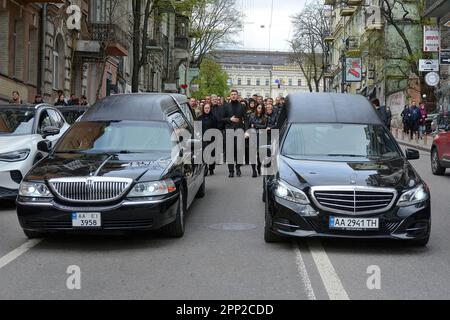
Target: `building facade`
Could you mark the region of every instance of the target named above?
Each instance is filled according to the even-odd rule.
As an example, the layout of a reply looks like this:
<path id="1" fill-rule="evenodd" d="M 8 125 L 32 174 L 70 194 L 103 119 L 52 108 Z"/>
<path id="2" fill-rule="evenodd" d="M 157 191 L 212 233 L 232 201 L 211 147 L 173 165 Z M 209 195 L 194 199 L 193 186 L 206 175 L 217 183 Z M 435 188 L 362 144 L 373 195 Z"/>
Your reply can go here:
<path id="1" fill-rule="evenodd" d="M 47 102 L 54 103 L 60 90 L 68 97 L 72 93 L 79 97 L 84 94 L 92 105 L 97 99 L 111 94 L 131 92 L 131 82 L 133 66 L 132 29 L 132 0 L 61 0 L 33 2 L 26 0 L 2 0 L 0 6 L 0 100 L 7 101 L 11 98 L 11 91 L 19 91 L 23 102 L 33 102 L 36 94 L 41 94 Z M 145 59 L 139 75 L 139 92 L 181 91 L 181 86 L 186 83 L 189 57 L 189 44 L 188 33 L 189 19 L 177 13 L 165 5 L 164 9 L 156 8 L 149 19 L 148 30 L 149 39 L 146 44 L 148 55 Z M 78 15 L 80 24 L 73 24 L 73 18 Z M 72 4 L 81 10 L 79 12 L 73 11 Z"/>
<path id="2" fill-rule="evenodd" d="M 291 53 L 287 52 L 246 51 L 243 50 L 218 50 L 211 54 L 227 73 L 229 77 L 229 84 L 231 88 L 237 89 L 242 97 L 247 98 L 251 97 L 254 93 L 266 98 L 269 97 L 287 96 L 290 92 L 309 91 L 306 80 L 299 67 L 291 62 Z"/>
<path id="3" fill-rule="evenodd" d="M 331 21 L 331 32 L 325 40 L 330 47 L 328 60 L 329 64 L 326 68 L 325 76 L 327 84 L 327 90 L 333 92 L 344 92 L 363 95 L 370 99 L 378 98 L 382 103 L 391 107 L 394 117 L 398 120 L 404 105 L 412 100 L 421 101 L 421 92 L 425 89 L 419 76 L 412 73 L 410 64 L 406 58 L 410 56 L 405 43 L 397 31 L 396 26 L 402 30 L 417 61 L 422 55 L 423 31 L 421 21 L 421 1 L 402 0 L 405 12 L 398 3 L 393 11 L 393 18 L 395 26 L 387 21 L 382 13 L 382 0 L 326 0 L 325 4 L 331 6 L 332 10 Z M 349 63 L 355 64 L 356 68 L 350 68 Z"/>

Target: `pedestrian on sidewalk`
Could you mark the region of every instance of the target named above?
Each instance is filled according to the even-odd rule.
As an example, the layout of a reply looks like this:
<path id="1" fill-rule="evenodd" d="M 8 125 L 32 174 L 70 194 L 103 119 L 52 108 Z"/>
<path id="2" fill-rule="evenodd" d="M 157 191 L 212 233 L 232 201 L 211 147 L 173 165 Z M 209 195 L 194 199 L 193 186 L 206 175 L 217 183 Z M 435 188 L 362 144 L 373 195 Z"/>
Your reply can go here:
<path id="1" fill-rule="evenodd" d="M 245 110 L 242 104 L 238 100 L 238 91 L 234 89 L 231 92 L 230 97 L 230 101 L 224 107 L 224 117 L 223 121 L 225 124 L 225 129 L 235 131 L 240 129 L 244 130 L 244 124 Z M 233 178 L 236 168 L 236 174 L 239 178 L 241 175 L 241 165 L 244 159 L 238 159 L 238 148 L 245 148 L 245 146 L 238 146 L 238 140 L 236 135 L 233 142 L 234 156 L 233 163 L 228 163 L 229 174 L 229 178 Z"/>
<path id="2" fill-rule="evenodd" d="M 387 122 L 387 126 L 389 130 L 390 132 L 391 130 L 392 114 L 390 107 L 388 107 L 386 106 Z"/>
<path id="3" fill-rule="evenodd" d="M 265 107 L 261 104 L 256 107 L 255 113 L 254 111 L 250 116 L 249 121 L 251 134 L 256 134 L 256 139 L 257 143 L 256 148 L 256 152 L 257 164 L 252 164 L 252 177 L 254 178 L 258 177 L 261 173 L 261 162 L 259 156 L 259 131 L 267 128 L 267 119 L 265 115 Z"/>
<path id="4" fill-rule="evenodd" d="M 411 125 L 409 126 L 410 132 L 410 139 L 412 139 L 414 138 L 414 134 L 418 134 L 420 117 L 420 111 L 416 104 L 417 103 L 413 100 L 410 108 L 411 114 L 409 124 Z"/>
<path id="5" fill-rule="evenodd" d="M 371 101 L 374 108 L 375 108 L 380 118 L 385 125 L 388 126 L 388 118 L 385 106 L 380 106 L 380 103 L 379 99 L 375 99 Z"/>
<path id="6" fill-rule="evenodd" d="M 202 122 L 202 136 L 204 136 L 205 132 L 210 129 L 217 129 L 217 120 L 212 112 L 211 105 L 212 104 L 206 103 L 203 107 L 202 114 L 199 118 L 198 120 Z M 209 175 L 208 174 L 208 168 L 209 170 L 209 174 L 214 176 L 215 164 L 214 162 L 213 164 L 209 164 L 205 169 L 205 176 Z M 210 144 L 214 141 L 203 141 L 202 148 L 203 146 L 203 150 Z M 215 157 L 215 151 L 213 151 L 211 156 Z"/>
<path id="7" fill-rule="evenodd" d="M 12 99 L 8 102 L 11 104 L 15 104 L 19 105 L 24 103 L 23 102 L 20 98 L 20 95 L 18 91 L 13 91 L 12 94 Z"/>
<path id="8" fill-rule="evenodd" d="M 428 116 L 425 106 L 425 103 L 422 102 L 420 105 L 420 109 L 419 130 L 419 135 L 420 139 L 423 139 L 423 137 L 426 133 L 426 120 Z"/>
<path id="9" fill-rule="evenodd" d="M 410 114 L 410 109 L 408 105 L 405 105 L 403 110 L 401 114 L 403 127 L 403 130 L 405 134 L 409 134 L 409 124 L 411 113 Z"/>

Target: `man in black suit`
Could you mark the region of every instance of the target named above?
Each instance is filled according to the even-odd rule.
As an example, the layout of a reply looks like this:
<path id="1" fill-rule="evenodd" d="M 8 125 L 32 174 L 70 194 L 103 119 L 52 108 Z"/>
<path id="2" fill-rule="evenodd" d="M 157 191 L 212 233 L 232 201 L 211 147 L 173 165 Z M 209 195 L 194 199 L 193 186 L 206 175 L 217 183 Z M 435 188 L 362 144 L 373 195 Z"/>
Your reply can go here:
<path id="1" fill-rule="evenodd" d="M 230 102 L 224 105 L 224 116 L 223 121 L 226 130 L 233 130 L 235 131 L 240 129 L 244 130 L 244 122 L 245 110 L 242 104 L 238 100 L 238 90 L 232 90 L 230 96 Z M 237 147 L 238 140 L 236 136 L 234 139 L 234 163 L 228 165 L 229 173 L 229 177 L 232 178 L 234 177 L 234 170 L 236 164 L 236 175 L 241 176 L 240 164 L 237 158 L 237 153 L 238 145 Z"/>

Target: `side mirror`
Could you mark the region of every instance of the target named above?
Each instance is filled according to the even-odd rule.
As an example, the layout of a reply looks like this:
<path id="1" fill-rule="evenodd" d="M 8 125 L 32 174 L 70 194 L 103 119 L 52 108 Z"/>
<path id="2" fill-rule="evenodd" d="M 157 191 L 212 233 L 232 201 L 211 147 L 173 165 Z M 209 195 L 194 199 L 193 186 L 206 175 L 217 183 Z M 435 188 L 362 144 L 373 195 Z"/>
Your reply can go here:
<path id="1" fill-rule="evenodd" d="M 407 160 L 415 160 L 420 159 L 420 154 L 418 150 L 412 149 L 406 149 L 406 156 Z"/>
<path id="2" fill-rule="evenodd" d="M 58 134 L 60 133 L 60 129 L 56 127 L 50 126 L 43 128 L 43 130 L 42 135 L 44 139 L 49 136 L 59 135 Z"/>
<path id="3" fill-rule="evenodd" d="M 47 140 L 43 140 L 45 141 L 40 141 L 37 145 L 38 152 L 39 151 L 46 153 L 49 153 L 51 150 L 52 146 L 52 142 Z"/>

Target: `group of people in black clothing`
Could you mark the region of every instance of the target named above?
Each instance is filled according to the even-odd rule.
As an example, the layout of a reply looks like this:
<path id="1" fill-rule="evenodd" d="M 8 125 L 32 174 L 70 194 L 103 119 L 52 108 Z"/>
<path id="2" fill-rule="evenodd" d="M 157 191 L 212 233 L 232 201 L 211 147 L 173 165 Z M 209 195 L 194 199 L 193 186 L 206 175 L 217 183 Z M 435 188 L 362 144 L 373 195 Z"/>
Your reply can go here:
<path id="1" fill-rule="evenodd" d="M 190 98 L 190 104 L 192 108 L 197 116 L 197 120 L 202 122 L 202 127 L 203 133 L 210 129 L 217 129 L 222 131 L 225 138 L 225 132 L 240 130 L 256 134 L 258 144 L 259 146 L 259 134 L 262 130 L 266 130 L 268 134 L 268 144 L 270 144 L 270 131 L 277 128 L 281 112 L 284 107 L 284 99 L 278 97 L 275 104 L 273 98 L 262 99 L 262 97 L 255 95 L 249 99 L 244 99 L 240 97 L 237 90 L 232 90 L 229 97 L 222 104 L 220 98 L 214 95 L 206 97 L 199 103 L 194 99 Z M 242 148 L 245 146 L 240 145 L 237 136 L 233 136 L 234 142 L 234 158 L 232 162 L 228 161 L 229 178 L 233 178 L 236 174 L 238 177 L 242 175 L 241 169 L 242 163 L 257 162 L 252 164 L 252 177 L 258 177 L 261 173 L 261 162 L 258 155 L 256 155 L 257 161 L 250 161 L 252 154 L 249 154 L 249 137 L 246 133 L 245 159 L 238 159 L 238 148 Z M 209 174 L 214 175 L 215 165 L 209 165 Z"/>

